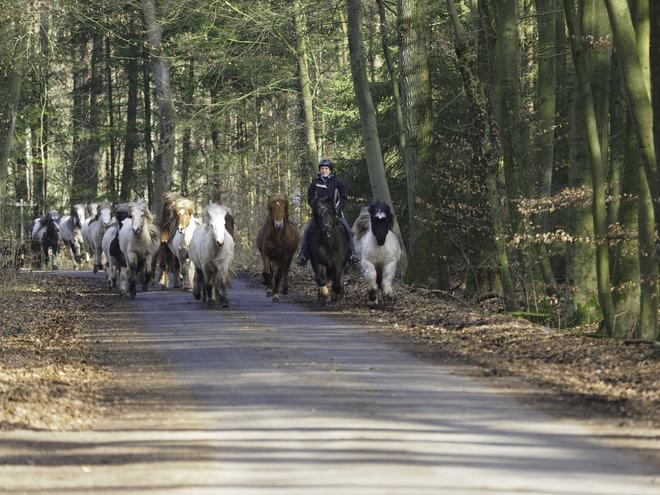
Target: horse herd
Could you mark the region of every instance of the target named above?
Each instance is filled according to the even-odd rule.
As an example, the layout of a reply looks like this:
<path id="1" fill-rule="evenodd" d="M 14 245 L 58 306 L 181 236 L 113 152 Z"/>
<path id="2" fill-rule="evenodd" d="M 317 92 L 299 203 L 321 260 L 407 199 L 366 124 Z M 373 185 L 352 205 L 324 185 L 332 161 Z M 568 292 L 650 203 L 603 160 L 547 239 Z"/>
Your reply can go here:
<path id="1" fill-rule="evenodd" d="M 61 238 L 76 270 L 84 260 L 92 261 L 94 274 L 104 270 L 108 289 L 118 288 L 120 297 L 127 294 L 134 299 L 139 282 L 145 292 L 153 275 L 159 271 L 158 282 L 165 288 L 169 287 L 169 276 L 172 272 L 174 287 L 192 291 L 195 298 L 206 305 L 228 307 L 227 291 L 230 281 L 230 269 L 234 254 L 235 227 L 232 208 L 214 203 L 207 205 L 198 219 L 194 202 L 173 192 L 163 193 L 163 208 L 156 224 L 145 199 L 127 203 L 108 202 L 72 205 L 70 214 L 61 218 L 54 210 L 31 222 L 32 250 L 43 250 L 46 264 L 52 251 L 52 269 L 57 269 L 58 242 Z M 373 306 L 393 301 L 392 283 L 401 255 L 401 241 L 393 231 L 393 215 L 387 203 L 376 201 L 363 208 L 351 230 L 367 285 L 368 297 Z M 328 198 L 314 200 L 309 230 L 310 261 L 315 274 L 319 300 L 341 301 L 344 292 L 342 274 L 348 258 L 348 243 L 333 202 Z M 283 294 L 290 292 L 289 269 L 300 242 L 298 230 L 289 216 L 289 202 L 286 194 L 270 194 L 267 199 L 267 216 L 256 237 L 256 246 L 263 258 L 262 282 L 266 287 L 266 296 L 279 301 L 280 285 Z"/>

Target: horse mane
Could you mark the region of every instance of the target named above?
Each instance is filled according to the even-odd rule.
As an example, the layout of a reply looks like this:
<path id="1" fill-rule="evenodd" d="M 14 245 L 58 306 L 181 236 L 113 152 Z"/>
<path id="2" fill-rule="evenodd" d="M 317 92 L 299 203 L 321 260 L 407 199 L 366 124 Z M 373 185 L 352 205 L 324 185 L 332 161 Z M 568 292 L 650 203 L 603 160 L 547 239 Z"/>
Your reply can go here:
<path id="1" fill-rule="evenodd" d="M 97 215 L 99 208 L 99 204 L 94 202 L 93 203 L 89 203 L 87 206 L 87 211 L 90 215 L 90 217 L 93 217 Z"/>
<path id="2" fill-rule="evenodd" d="M 180 197 L 179 193 L 173 192 L 166 192 L 162 194 L 163 200 L 163 204 L 160 217 L 158 219 L 157 226 L 160 227 L 163 231 L 168 230 L 173 222 L 173 218 L 176 218 L 176 214 L 172 210 L 175 203 Z"/>
<path id="3" fill-rule="evenodd" d="M 223 215 L 225 216 L 225 229 L 231 236 L 233 239 L 235 236 L 235 223 L 232 208 L 215 203 L 212 203 L 205 207 L 202 214 L 204 219 L 204 222 L 207 223 L 210 221 L 212 216 Z"/>
<path id="4" fill-rule="evenodd" d="M 129 208 L 128 204 L 124 203 L 112 202 L 111 207 L 112 214 L 117 220 L 118 224 L 118 229 L 120 229 L 123 222 L 129 215 Z M 102 210 L 102 208 L 99 209 Z"/>
<path id="5" fill-rule="evenodd" d="M 51 218 L 54 220 L 59 220 L 60 218 L 59 214 L 56 210 L 51 210 L 42 216 L 38 221 L 40 222 L 42 226 L 48 223 Z"/>
<path id="6" fill-rule="evenodd" d="M 133 210 L 138 209 L 144 213 L 146 222 L 152 223 L 153 217 L 149 209 L 148 204 L 146 200 L 141 198 L 134 202 L 129 202 L 128 207 L 129 214 L 132 214 Z"/>
<path id="7" fill-rule="evenodd" d="M 173 237 L 178 227 L 179 219 L 179 211 L 182 209 L 191 215 L 195 214 L 195 206 L 193 201 L 180 195 L 177 199 L 172 202 L 169 206 L 170 217 L 163 227 L 163 228 L 169 223 L 169 236 Z M 172 195 L 177 193 L 168 193 Z"/>

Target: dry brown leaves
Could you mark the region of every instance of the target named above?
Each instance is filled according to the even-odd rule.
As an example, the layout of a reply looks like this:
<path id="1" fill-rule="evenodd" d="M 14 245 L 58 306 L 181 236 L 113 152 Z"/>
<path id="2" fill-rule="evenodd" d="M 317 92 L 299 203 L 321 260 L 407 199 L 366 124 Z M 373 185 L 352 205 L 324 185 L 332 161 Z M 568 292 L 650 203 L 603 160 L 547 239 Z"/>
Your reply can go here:
<path id="1" fill-rule="evenodd" d="M 0 272 L 0 429 L 21 428 L 54 429 L 67 429 L 85 426 L 103 412 L 104 390 L 109 372 L 96 365 L 98 352 L 86 331 L 92 316 L 105 305 L 98 284 L 91 281 L 73 277 L 59 277 L 35 275 L 25 272 Z"/>

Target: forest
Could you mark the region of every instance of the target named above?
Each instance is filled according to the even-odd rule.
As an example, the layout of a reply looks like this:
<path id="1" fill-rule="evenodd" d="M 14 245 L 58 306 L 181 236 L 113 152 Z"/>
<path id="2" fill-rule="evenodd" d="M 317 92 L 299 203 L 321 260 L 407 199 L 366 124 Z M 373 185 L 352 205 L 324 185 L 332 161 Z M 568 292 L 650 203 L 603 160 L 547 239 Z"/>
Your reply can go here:
<path id="1" fill-rule="evenodd" d="M 659 239 L 654 218 L 660 215 L 660 175 L 656 158 L 660 143 L 660 2 L 649 0 L 374 0 L 127 0 L 0 0 L 0 247 L 4 256 L 20 246 L 31 220 L 53 209 L 67 215 L 73 204 L 145 198 L 156 215 L 161 210 L 164 192 L 175 191 L 203 207 L 213 201 L 232 207 L 236 218 L 237 248 L 254 253 L 254 239 L 265 214 L 265 196 L 276 191 L 287 194 L 294 206 L 293 214 L 301 232 L 310 216 L 305 193 L 321 158 L 329 158 L 350 193 L 344 212 L 350 225 L 366 204 L 378 198 L 392 205 L 406 252 L 402 282 L 448 295 L 457 293 L 469 304 L 494 298 L 502 312 L 547 316 L 559 327 L 592 324 L 603 336 L 658 340 Z"/>

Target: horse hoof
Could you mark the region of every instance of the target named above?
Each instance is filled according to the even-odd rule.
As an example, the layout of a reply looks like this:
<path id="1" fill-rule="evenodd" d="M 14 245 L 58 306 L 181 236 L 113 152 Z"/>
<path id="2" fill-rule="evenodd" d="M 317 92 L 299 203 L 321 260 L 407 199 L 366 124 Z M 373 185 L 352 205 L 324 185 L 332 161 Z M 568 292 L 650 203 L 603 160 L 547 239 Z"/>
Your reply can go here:
<path id="1" fill-rule="evenodd" d="M 266 297 L 273 297 L 273 292 L 270 290 L 269 289 L 266 293 Z"/>
<path id="2" fill-rule="evenodd" d="M 52 269 L 53 270 L 58 270 L 58 267 L 57 266 L 53 266 Z"/>
<path id="3" fill-rule="evenodd" d="M 224 300 L 221 302 L 221 306 L 224 308 L 228 308 L 229 307 L 229 303 L 228 300 Z"/>
<path id="4" fill-rule="evenodd" d="M 147 292 L 148 290 L 148 284 L 143 284 L 142 286 L 142 290 L 143 292 Z"/>
<path id="5" fill-rule="evenodd" d="M 181 290 L 183 291 L 181 292 L 188 292 L 191 290 L 187 287 L 183 287 Z"/>
<path id="6" fill-rule="evenodd" d="M 289 287 L 283 287 L 282 292 L 283 295 L 287 295 L 289 293 L 290 289 Z"/>
<path id="7" fill-rule="evenodd" d="M 273 302 L 279 302 L 280 300 L 278 295 L 277 294 L 273 296 L 272 299 Z"/>

